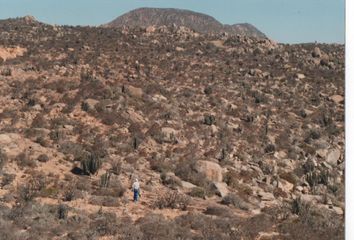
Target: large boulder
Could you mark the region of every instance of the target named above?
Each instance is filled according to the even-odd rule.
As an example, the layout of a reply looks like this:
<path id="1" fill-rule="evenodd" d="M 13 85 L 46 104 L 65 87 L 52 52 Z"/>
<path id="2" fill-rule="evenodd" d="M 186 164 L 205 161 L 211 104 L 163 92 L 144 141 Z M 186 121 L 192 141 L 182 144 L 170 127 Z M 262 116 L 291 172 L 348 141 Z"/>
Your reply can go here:
<path id="1" fill-rule="evenodd" d="M 97 105 L 99 101 L 94 99 L 86 99 L 82 104 L 82 109 L 85 111 L 91 111 L 95 110 L 96 103 Z"/>
<path id="2" fill-rule="evenodd" d="M 344 213 L 343 209 L 339 207 L 334 206 L 333 209 L 334 212 L 339 215 L 343 215 Z"/>
<path id="3" fill-rule="evenodd" d="M 322 56 L 322 52 L 321 52 L 320 48 L 317 47 L 316 46 L 312 52 L 312 57 L 316 58 L 320 58 Z"/>
<path id="4" fill-rule="evenodd" d="M 332 95 L 329 99 L 335 103 L 337 104 L 341 104 L 344 103 L 344 97 L 340 95 Z"/>
<path id="5" fill-rule="evenodd" d="M 293 192 L 292 191 L 294 187 L 295 186 L 291 183 L 283 179 L 280 179 L 278 182 L 278 187 L 283 191 L 287 193 Z"/>
<path id="6" fill-rule="evenodd" d="M 177 136 L 178 134 L 176 130 L 172 128 L 168 127 L 162 127 L 161 130 L 153 135 L 155 140 L 159 143 L 161 144 L 164 143 L 169 143 L 174 144 L 178 143 Z"/>
<path id="7" fill-rule="evenodd" d="M 144 93 L 142 89 L 140 88 L 135 87 L 127 85 L 124 85 L 122 88 L 122 92 L 125 93 L 126 93 L 132 97 L 137 98 L 142 98 Z"/>
<path id="8" fill-rule="evenodd" d="M 221 197 L 226 197 L 229 193 L 229 191 L 226 183 L 222 182 L 215 182 L 214 181 L 213 186 L 215 189 L 216 194 Z"/>
<path id="9" fill-rule="evenodd" d="M 271 201 L 275 200 L 275 198 L 273 194 L 273 193 L 261 191 L 260 190 L 257 194 L 259 198 L 260 197 L 262 201 Z"/>
<path id="10" fill-rule="evenodd" d="M 184 189 L 192 189 L 197 187 L 197 186 L 189 182 L 185 181 L 182 180 L 181 183 L 181 187 Z"/>
<path id="11" fill-rule="evenodd" d="M 318 203 L 322 202 L 323 199 L 322 198 L 320 195 L 314 195 L 306 194 L 302 194 L 300 197 L 301 201 L 305 202 L 306 203 Z"/>
<path id="12" fill-rule="evenodd" d="M 196 165 L 196 170 L 200 173 L 204 174 L 208 180 L 215 182 L 222 182 L 223 177 L 222 170 L 221 166 L 218 164 L 214 162 L 201 160 L 202 161 L 198 161 Z"/>
<path id="13" fill-rule="evenodd" d="M 340 158 L 341 154 L 340 150 L 336 149 L 334 149 L 330 151 L 327 156 L 326 161 L 330 164 L 334 166 L 336 166 L 338 162 L 338 161 Z"/>

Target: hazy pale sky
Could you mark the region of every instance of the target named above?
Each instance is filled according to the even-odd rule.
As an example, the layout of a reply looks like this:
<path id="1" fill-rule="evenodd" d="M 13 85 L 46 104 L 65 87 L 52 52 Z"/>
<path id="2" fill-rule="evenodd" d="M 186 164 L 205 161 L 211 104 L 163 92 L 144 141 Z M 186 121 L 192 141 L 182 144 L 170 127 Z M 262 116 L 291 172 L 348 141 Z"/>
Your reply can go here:
<path id="1" fill-rule="evenodd" d="M 253 24 L 270 38 L 279 42 L 288 43 L 313 42 L 316 41 L 330 43 L 344 43 L 345 23 L 344 13 L 345 9 L 345 0 L 0 0 L 0 19 L 29 15 L 33 15 L 40 21 L 52 24 L 67 25 L 98 25 L 106 23 L 126 12 L 141 7 L 183 8 L 207 14 L 212 16 L 224 24 L 242 23 L 247 22 Z"/>

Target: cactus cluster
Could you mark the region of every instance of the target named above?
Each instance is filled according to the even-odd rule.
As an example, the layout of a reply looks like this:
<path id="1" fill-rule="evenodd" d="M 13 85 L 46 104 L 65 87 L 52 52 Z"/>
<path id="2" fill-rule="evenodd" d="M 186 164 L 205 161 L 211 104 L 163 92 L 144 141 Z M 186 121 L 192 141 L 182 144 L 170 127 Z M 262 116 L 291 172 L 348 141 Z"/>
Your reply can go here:
<path id="1" fill-rule="evenodd" d="M 95 174 L 100 168 L 102 164 L 102 162 L 100 158 L 95 154 L 93 153 L 91 153 L 87 155 L 87 157 L 81 160 L 81 166 L 84 173 L 88 175 Z"/>

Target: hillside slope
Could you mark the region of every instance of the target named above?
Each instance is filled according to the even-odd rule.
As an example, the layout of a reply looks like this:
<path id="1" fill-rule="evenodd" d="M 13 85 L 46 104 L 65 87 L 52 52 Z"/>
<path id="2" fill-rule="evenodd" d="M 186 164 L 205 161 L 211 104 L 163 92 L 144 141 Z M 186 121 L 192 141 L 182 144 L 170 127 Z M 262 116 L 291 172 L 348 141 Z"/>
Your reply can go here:
<path id="1" fill-rule="evenodd" d="M 344 167 L 344 46 L 336 44 L 277 44 L 269 40 L 242 36 L 227 36 L 198 34 L 186 27 L 124 28 L 79 27 L 46 25 L 27 19 L 0 20 L 0 239 L 167 239 L 204 240 L 210 239 L 233 240 L 300 239 L 333 240 L 344 239 Z M 141 200 L 137 203 L 132 202 L 132 180 L 139 179 L 142 190 Z"/>

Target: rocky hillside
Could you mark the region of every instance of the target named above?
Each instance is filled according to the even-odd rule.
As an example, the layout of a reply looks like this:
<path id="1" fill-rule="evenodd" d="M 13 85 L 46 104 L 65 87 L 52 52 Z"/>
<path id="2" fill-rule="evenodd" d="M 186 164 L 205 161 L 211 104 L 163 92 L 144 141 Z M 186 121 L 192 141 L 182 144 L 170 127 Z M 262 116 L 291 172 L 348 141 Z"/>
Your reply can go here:
<path id="1" fill-rule="evenodd" d="M 225 239 L 287 239 L 344 239 L 344 46 L 323 44 L 276 44 L 269 40 L 242 36 L 226 36 L 198 33 L 185 27 L 172 26 L 127 28 L 116 28 L 53 26 L 40 23 L 31 18 L 0 20 L 0 239 Z M 138 203 L 132 202 L 131 184 L 135 177 L 139 178 L 143 195 Z"/>
<path id="2" fill-rule="evenodd" d="M 122 26 L 135 27 L 162 26 L 167 26 L 174 25 L 178 27 L 183 26 L 194 30 L 197 32 L 206 34 L 211 33 L 224 33 L 224 32 L 235 35 L 237 34 L 261 38 L 266 38 L 266 36 L 252 25 L 247 23 L 243 24 L 225 25 L 222 24 L 212 17 L 205 14 L 195 12 L 187 10 L 175 9 L 149 8 L 140 8 L 129 12 L 121 16 L 104 26 L 109 27 L 124 27 Z"/>

